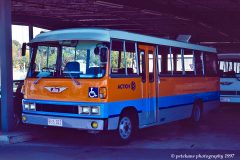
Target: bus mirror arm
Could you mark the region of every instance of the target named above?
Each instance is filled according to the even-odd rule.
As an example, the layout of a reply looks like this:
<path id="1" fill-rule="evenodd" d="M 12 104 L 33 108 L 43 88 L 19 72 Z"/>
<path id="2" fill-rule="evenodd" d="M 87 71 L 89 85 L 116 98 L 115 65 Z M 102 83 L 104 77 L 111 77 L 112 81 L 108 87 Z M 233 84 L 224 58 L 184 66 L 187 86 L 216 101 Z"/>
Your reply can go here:
<path id="1" fill-rule="evenodd" d="M 100 54 L 99 52 L 100 56 L 100 61 L 104 63 L 108 62 L 107 61 L 108 48 L 106 47 L 101 47 L 100 50 Z"/>
<path id="2" fill-rule="evenodd" d="M 26 54 L 26 45 L 28 44 L 24 43 L 22 45 L 22 56 L 25 56 Z"/>

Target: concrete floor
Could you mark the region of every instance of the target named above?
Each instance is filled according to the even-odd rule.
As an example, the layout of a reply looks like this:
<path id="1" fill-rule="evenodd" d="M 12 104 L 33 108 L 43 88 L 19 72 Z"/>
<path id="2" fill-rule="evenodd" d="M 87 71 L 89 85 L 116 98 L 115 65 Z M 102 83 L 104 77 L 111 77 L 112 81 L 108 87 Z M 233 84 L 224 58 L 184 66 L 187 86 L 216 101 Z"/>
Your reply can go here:
<path id="1" fill-rule="evenodd" d="M 116 146 L 110 145 L 106 141 L 108 137 L 100 135 L 93 135 L 82 132 L 76 130 L 56 128 L 49 128 L 45 129 L 36 127 L 32 129 L 37 131 L 43 137 L 31 141 L 22 143 L 5 145 L 0 145 L 0 160 L 32 160 L 69 159 L 73 160 L 92 159 L 161 159 L 159 160 L 176 159 L 233 159 L 240 160 L 240 105 L 225 105 L 207 115 L 199 126 L 199 127 L 194 128 L 187 125 L 183 122 L 179 122 L 152 128 L 141 130 L 138 135 L 130 144 L 123 146 Z"/>

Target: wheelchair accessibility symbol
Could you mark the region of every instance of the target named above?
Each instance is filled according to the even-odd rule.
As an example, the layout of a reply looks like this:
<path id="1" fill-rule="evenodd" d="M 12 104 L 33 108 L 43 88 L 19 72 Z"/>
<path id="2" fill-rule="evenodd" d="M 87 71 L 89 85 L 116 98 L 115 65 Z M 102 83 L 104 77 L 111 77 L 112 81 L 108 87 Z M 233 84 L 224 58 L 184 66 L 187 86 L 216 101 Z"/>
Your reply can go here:
<path id="1" fill-rule="evenodd" d="M 89 87 L 88 92 L 88 96 L 91 98 L 98 98 L 98 88 L 96 87 Z"/>

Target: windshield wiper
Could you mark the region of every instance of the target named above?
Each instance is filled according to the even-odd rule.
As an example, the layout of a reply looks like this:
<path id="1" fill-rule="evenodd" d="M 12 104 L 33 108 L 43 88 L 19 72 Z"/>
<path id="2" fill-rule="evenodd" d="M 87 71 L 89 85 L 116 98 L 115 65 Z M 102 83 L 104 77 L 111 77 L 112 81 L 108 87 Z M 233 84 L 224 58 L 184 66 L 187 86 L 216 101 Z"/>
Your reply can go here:
<path id="1" fill-rule="evenodd" d="M 44 77 L 40 77 L 33 82 L 34 85 L 38 84 L 38 82 Z"/>
<path id="2" fill-rule="evenodd" d="M 71 71 L 70 73 L 67 69 L 65 73 L 67 73 L 70 77 L 74 85 L 80 86 L 79 85 L 81 84 L 72 76 Z M 64 73 L 64 72 L 63 71 L 63 73 Z"/>
<path id="3" fill-rule="evenodd" d="M 46 72 L 44 76 L 44 74 L 42 76 L 41 73 L 43 73 L 45 72 L 40 72 L 39 75 L 40 73 L 39 78 L 34 81 L 33 83 L 34 85 L 38 84 L 38 83 L 42 78 L 47 77 L 51 74 L 49 69 L 51 68 L 41 68 L 44 69 L 48 69 L 49 73 L 48 71 L 46 76 Z"/>
<path id="4" fill-rule="evenodd" d="M 79 86 L 80 84 L 71 74 L 70 72 L 67 72 L 69 75 L 74 85 L 75 85 Z M 38 82 L 44 77 L 40 77 L 33 82 L 34 85 L 38 84 Z"/>
<path id="5" fill-rule="evenodd" d="M 70 72 L 69 74 L 72 81 L 75 85 L 79 86 L 80 84 L 71 74 Z"/>

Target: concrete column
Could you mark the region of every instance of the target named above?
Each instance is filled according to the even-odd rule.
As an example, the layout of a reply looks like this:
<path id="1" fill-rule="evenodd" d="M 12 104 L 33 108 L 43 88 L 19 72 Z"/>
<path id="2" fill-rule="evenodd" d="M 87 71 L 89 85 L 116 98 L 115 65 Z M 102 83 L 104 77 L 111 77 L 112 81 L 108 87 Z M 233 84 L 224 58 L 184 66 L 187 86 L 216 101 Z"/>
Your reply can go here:
<path id="1" fill-rule="evenodd" d="M 33 26 L 28 26 L 29 32 L 29 43 L 33 38 Z M 29 52 L 30 56 L 29 57 L 29 63 L 31 60 L 32 54 L 31 56 L 32 52 L 32 49 L 30 49 Z"/>
<path id="2" fill-rule="evenodd" d="M 11 0 L 0 0 L 0 56 L 1 84 L 1 128 L 2 132 L 8 132 L 12 130 L 14 125 L 14 121 L 13 96 L 13 86 L 12 65 L 12 47 L 11 26 Z"/>
<path id="3" fill-rule="evenodd" d="M 29 40 L 30 42 L 33 38 L 33 26 L 28 26 L 29 30 Z"/>

